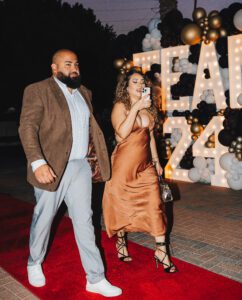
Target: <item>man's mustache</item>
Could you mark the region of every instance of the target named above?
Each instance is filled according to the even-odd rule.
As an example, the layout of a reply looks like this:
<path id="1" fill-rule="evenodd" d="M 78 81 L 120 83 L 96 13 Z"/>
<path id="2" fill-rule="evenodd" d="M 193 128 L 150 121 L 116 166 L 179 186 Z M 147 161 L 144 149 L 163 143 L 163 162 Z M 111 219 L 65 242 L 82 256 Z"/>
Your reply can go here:
<path id="1" fill-rule="evenodd" d="M 79 76 L 79 73 L 75 72 L 73 72 L 69 74 L 71 75 L 69 76 L 74 75 Z"/>

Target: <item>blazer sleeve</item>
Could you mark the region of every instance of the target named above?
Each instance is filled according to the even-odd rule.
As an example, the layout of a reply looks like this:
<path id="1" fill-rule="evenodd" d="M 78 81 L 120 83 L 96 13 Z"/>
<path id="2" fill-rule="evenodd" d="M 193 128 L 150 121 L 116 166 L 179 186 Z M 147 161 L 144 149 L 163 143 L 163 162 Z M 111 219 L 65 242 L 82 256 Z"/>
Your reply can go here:
<path id="1" fill-rule="evenodd" d="M 42 101 L 40 96 L 40 92 L 37 86 L 30 85 L 25 89 L 23 99 L 22 109 L 20 117 L 19 135 L 27 158 L 28 163 L 41 159 L 45 159 L 43 155 L 39 141 L 39 136 L 38 134 L 40 129 L 40 125 L 43 117 L 44 109 Z"/>

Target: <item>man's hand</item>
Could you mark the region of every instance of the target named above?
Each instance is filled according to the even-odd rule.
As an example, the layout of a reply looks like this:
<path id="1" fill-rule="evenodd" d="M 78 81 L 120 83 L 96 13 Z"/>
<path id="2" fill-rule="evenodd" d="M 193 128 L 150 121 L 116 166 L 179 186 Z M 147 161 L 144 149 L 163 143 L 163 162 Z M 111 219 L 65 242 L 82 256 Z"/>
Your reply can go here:
<path id="1" fill-rule="evenodd" d="M 49 165 L 45 164 L 35 170 L 34 174 L 37 181 L 42 184 L 47 184 L 52 183 L 54 182 L 56 177 L 57 177 L 54 172 Z"/>

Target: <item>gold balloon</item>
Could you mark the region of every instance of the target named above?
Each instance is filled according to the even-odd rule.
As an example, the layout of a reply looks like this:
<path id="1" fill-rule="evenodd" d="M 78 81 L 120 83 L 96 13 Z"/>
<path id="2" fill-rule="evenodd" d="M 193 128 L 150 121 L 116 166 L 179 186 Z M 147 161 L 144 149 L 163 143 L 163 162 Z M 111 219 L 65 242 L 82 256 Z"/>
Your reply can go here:
<path id="1" fill-rule="evenodd" d="M 198 123 L 193 123 L 191 126 L 191 132 L 195 134 L 199 134 L 203 129 L 203 127 Z"/>
<path id="2" fill-rule="evenodd" d="M 221 28 L 219 29 L 220 37 L 226 37 L 227 35 L 227 31 L 223 28 Z"/>
<path id="3" fill-rule="evenodd" d="M 196 22 L 200 19 L 206 17 L 206 12 L 204 8 L 199 7 L 197 8 L 193 11 L 193 12 L 192 16 L 194 21 Z"/>
<path id="4" fill-rule="evenodd" d="M 198 136 L 194 134 L 192 136 L 192 140 L 195 141 L 198 139 Z"/>
<path id="5" fill-rule="evenodd" d="M 209 26 L 214 29 L 217 29 L 221 27 L 222 23 L 222 19 L 219 15 L 215 15 L 215 16 L 210 17 L 208 23 L 209 21 Z"/>
<path id="6" fill-rule="evenodd" d="M 128 70 L 129 70 L 134 66 L 133 61 L 130 60 L 126 62 L 125 62 L 124 66 L 125 64 L 125 69 Z"/>
<path id="7" fill-rule="evenodd" d="M 235 155 L 238 160 L 241 161 L 242 161 L 242 153 L 236 153 Z"/>
<path id="8" fill-rule="evenodd" d="M 241 143 L 237 143 L 236 146 L 236 150 L 242 150 L 242 144 Z"/>
<path id="9" fill-rule="evenodd" d="M 171 151 L 167 151 L 166 153 L 166 157 L 168 160 L 171 156 L 172 152 Z"/>
<path id="10" fill-rule="evenodd" d="M 209 136 L 208 141 L 213 142 L 211 143 L 215 143 L 215 135 L 213 134 Z"/>
<path id="11" fill-rule="evenodd" d="M 204 18 L 200 18 L 197 22 L 197 23 L 200 27 L 204 27 L 205 25 L 204 21 L 206 20 Z"/>
<path id="12" fill-rule="evenodd" d="M 184 44 L 190 45 L 194 45 L 199 43 L 201 40 L 202 31 L 201 30 L 199 26 L 195 24 L 188 24 L 182 29 L 181 36 L 181 40 L 182 40 Z"/>
<path id="13" fill-rule="evenodd" d="M 219 37 L 219 32 L 215 29 L 210 29 L 207 34 L 207 39 L 211 41 L 216 41 Z"/>
<path id="14" fill-rule="evenodd" d="M 212 17 L 219 14 L 220 13 L 216 10 L 214 10 L 210 12 L 208 16 L 208 18 Z"/>
<path id="15" fill-rule="evenodd" d="M 113 61 L 115 62 L 113 63 L 115 68 L 117 69 L 121 69 L 124 63 L 124 59 L 120 58 Z"/>
<path id="16" fill-rule="evenodd" d="M 208 141 L 205 143 L 205 147 L 210 148 L 214 148 L 215 144 L 212 142 Z"/>
<path id="17" fill-rule="evenodd" d="M 225 111 L 224 109 L 220 109 L 218 113 L 218 116 L 223 116 Z"/>

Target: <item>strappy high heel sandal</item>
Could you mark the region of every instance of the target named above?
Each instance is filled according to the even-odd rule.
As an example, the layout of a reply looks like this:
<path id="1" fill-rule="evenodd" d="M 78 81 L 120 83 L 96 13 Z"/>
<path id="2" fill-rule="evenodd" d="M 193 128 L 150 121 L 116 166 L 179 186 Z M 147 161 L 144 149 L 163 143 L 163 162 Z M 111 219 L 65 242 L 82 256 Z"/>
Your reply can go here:
<path id="1" fill-rule="evenodd" d="M 157 242 L 156 245 L 157 246 L 156 249 L 164 254 L 164 256 L 162 260 L 156 255 L 154 255 L 154 258 L 156 263 L 157 269 L 159 265 L 159 263 L 163 265 L 165 273 L 176 273 L 178 270 L 174 264 L 173 264 L 171 260 L 169 266 L 168 264 L 164 262 L 165 258 L 168 256 L 167 252 L 159 248 L 161 246 L 165 246 L 168 244 L 165 242 Z"/>
<path id="2" fill-rule="evenodd" d="M 117 238 L 116 247 L 118 254 L 119 261 L 120 260 L 124 262 L 128 262 L 132 261 L 132 257 L 128 255 L 125 254 L 125 246 L 127 250 L 127 247 L 126 238 L 125 233 L 122 235 L 123 234 L 119 235 L 117 233 Z"/>

